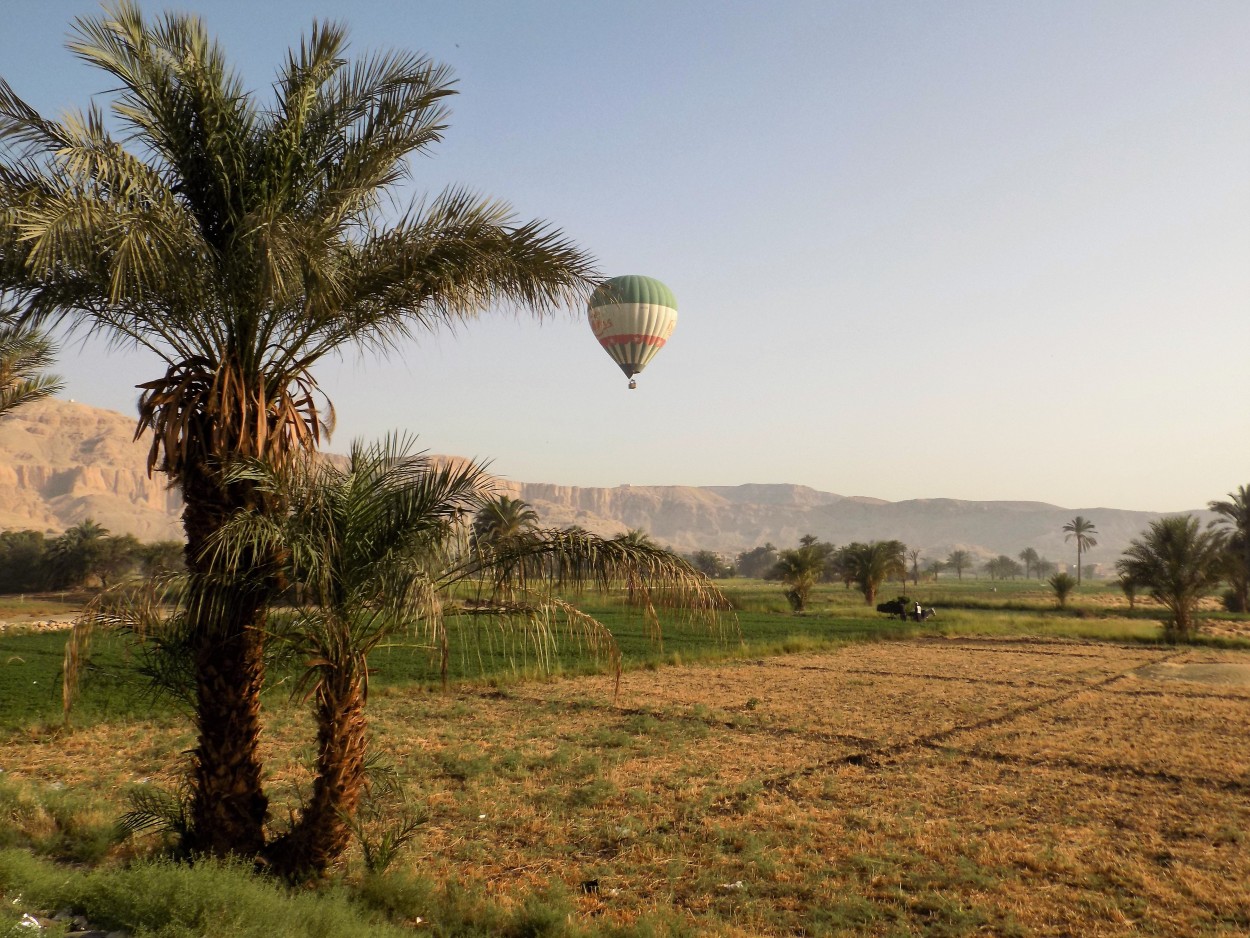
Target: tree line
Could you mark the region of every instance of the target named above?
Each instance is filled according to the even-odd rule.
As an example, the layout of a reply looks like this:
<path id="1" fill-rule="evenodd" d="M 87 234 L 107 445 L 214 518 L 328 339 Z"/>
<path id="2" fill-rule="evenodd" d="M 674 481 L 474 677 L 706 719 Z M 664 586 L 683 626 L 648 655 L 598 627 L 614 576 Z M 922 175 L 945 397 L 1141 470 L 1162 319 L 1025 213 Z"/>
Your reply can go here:
<path id="1" fill-rule="evenodd" d="M 951 550 L 945 559 L 929 558 L 921 565 L 922 552 L 917 548 L 910 548 L 897 539 L 880 542 L 894 545 L 900 558 L 897 576 L 919 582 L 922 576 L 937 580 L 943 572 L 953 572 L 961 581 L 964 573 L 979 570 L 993 579 L 1014 579 L 1019 577 L 1043 579 L 1056 571 L 1057 565 L 1030 548 L 1019 552 L 1020 563 L 1004 554 L 979 564 L 976 558 L 970 551 L 959 549 Z M 777 579 L 777 563 L 787 552 L 769 543 L 739 553 L 731 560 L 726 560 L 721 554 L 705 549 L 692 552 L 686 556 L 699 571 L 712 578 L 742 577 L 764 579 Z M 807 550 L 824 564 L 818 582 L 846 581 L 843 571 L 854 568 L 853 558 L 860 552 L 860 542 L 839 546 L 818 539 L 812 535 L 805 535 L 800 541 L 799 550 Z"/>
<path id="2" fill-rule="evenodd" d="M 110 587 L 132 576 L 148 577 L 183 570 L 184 545 L 178 541 L 142 543 L 132 535 L 114 535 L 88 517 L 58 536 L 50 537 L 38 531 L 28 530 L 0 532 L 0 593 L 12 594 L 75 589 L 82 587 Z"/>

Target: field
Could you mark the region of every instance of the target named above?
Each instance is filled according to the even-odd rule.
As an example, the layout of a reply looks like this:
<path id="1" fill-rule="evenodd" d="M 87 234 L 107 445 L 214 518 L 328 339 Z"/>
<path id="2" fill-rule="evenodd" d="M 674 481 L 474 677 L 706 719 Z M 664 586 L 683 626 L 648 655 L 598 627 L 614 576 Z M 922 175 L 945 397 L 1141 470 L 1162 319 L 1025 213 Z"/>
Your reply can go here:
<path id="1" fill-rule="evenodd" d="M 839 588 L 825 592 L 814 616 L 795 618 L 775 611 L 776 586 L 755 584 L 736 593 L 745 643 L 670 635 L 666 653 L 648 652 L 620 619 L 628 669 L 615 696 L 612 675 L 592 673 L 538 680 L 485 675 L 441 691 L 411 656 L 382 655 L 370 709 L 375 738 L 405 790 L 361 836 L 376 849 L 404 811 L 421 818 L 416 837 L 381 875 L 366 874 L 359 847 L 337 885 L 379 922 L 441 934 L 975 935 L 1243 935 L 1250 932 L 1250 650 L 1218 647 L 1174 648 L 1145 642 L 1158 626 L 1146 609 L 1131 614 L 1095 592 L 1062 617 L 1024 589 L 967 595 L 967 608 L 942 612 L 946 627 L 903 630 L 866 617 Z M 104 646 L 86 717 L 72 733 L 55 727 L 55 695 L 41 688 L 0 745 L 0 799 L 25 841 L 46 855 L 95 864 L 146 850 L 143 840 L 119 845 L 111 827 L 131 791 L 174 785 L 192 733 L 177 713 L 129 697 L 126 656 Z M 267 762 L 278 797 L 308 782 L 310 728 L 302 710 L 275 691 L 270 707 Z M 5 670 L 55 681 L 52 636 L 28 636 Z"/>

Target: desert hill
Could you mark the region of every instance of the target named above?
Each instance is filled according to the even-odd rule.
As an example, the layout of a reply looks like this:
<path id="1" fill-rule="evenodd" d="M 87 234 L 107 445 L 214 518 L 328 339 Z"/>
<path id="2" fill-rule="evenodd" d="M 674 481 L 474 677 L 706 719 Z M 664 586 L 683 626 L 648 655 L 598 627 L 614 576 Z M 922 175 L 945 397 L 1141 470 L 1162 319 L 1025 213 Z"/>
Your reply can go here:
<path id="1" fill-rule="evenodd" d="M 981 557 L 1017 553 L 1030 546 L 1053 561 L 1068 562 L 1073 548 L 1064 542 L 1061 527 L 1077 513 L 1095 521 L 1099 542 L 1088 561 L 1109 566 L 1157 513 L 1092 507 L 1066 508 L 1039 502 L 921 499 L 893 502 L 858 496 L 849 497 L 789 484 L 746 484 L 735 486 L 629 486 L 590 488 L 500 480 L 501 490 L 532 503 L 546 526 L 577 525 L 608 536 L 636 527 L 648 531 L 657 541 L 683 551 L 706 549 L 732 554 L 769 542 L 779 547 L 793 546 L 806 533 L 839 544 L 855 540 L 896 538 L 922 550 L 923 558 L 943 558 L 954 548 L 966 549 Z M 180 500 L 159 475 L 149 479 L 145 466 L 147 442 L 133 440 L 134 417 L 55 399 L 28 406 L 0 420 L 0 528 L 59 532 L 89 516 L 115 533 L 132 533 L 145 541 L 180 537 Z"/>
<path id="2" fill-rule="evenodd" d="M 136 418 L 63 400 L 52 399 L 23 407 L 0 420 L 0 529 L 32 529 L 56 534 L 90 516 L 113 533 L 130 533 L 145 541 L 180 538 L 180 496 L 168 488 L 162 474 L 149 478 L 146 469 L 147 443 L 133 440 Z"/>

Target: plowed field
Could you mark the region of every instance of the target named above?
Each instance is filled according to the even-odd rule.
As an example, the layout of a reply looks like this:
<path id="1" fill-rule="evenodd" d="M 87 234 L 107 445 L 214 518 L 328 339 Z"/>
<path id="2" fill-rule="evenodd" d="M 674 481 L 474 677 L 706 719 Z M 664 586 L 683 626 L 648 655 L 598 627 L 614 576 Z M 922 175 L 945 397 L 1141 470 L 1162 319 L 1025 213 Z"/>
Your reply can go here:
<path id="1" fill-rule="evenodd" d="M 618 697 L 608 677 L 434 694 L 387 688 L 369 702 L 378 745 L 408 784 L 408 801 L 430 811 L 419 840 L 399 861 L 438 879 L 469 882 L 506 902 L 558 883 L 574 893 L 584 922 L 629 922 L 644 916 L 700 934 L 1250 935 L 1250 654 L 1071 642 L 935 639 L 853 646 L 834 653 L 625 674 Z M 14 776 L 115 789 L 139 777 L 173 777 L 187 733 L 151 726 L 136 750 L 132 727 L 92 729 L 69 739 L 16 741 L 0 750 L 0 763 Z M 285 715 L 271 726 L 271 768 L 298 783 L 309 753 L 288 748 L 309 730 Z"/>

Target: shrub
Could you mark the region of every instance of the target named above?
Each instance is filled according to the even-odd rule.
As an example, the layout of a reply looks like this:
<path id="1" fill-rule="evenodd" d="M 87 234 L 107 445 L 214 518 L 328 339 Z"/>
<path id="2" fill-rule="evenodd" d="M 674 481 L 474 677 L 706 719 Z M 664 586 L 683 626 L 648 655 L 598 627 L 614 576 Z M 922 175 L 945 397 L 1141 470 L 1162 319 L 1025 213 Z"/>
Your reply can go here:
<path id="1" fill-rule="evenodd" d="M 1076 586 L 1078 582 L 1072 576 L 1066 573 L 1060 573 L 1052 576 L 1047 581 L 1054 591 L 1060 608 L 1066 607 L 1066 603 L 1069 596 Z"/>

